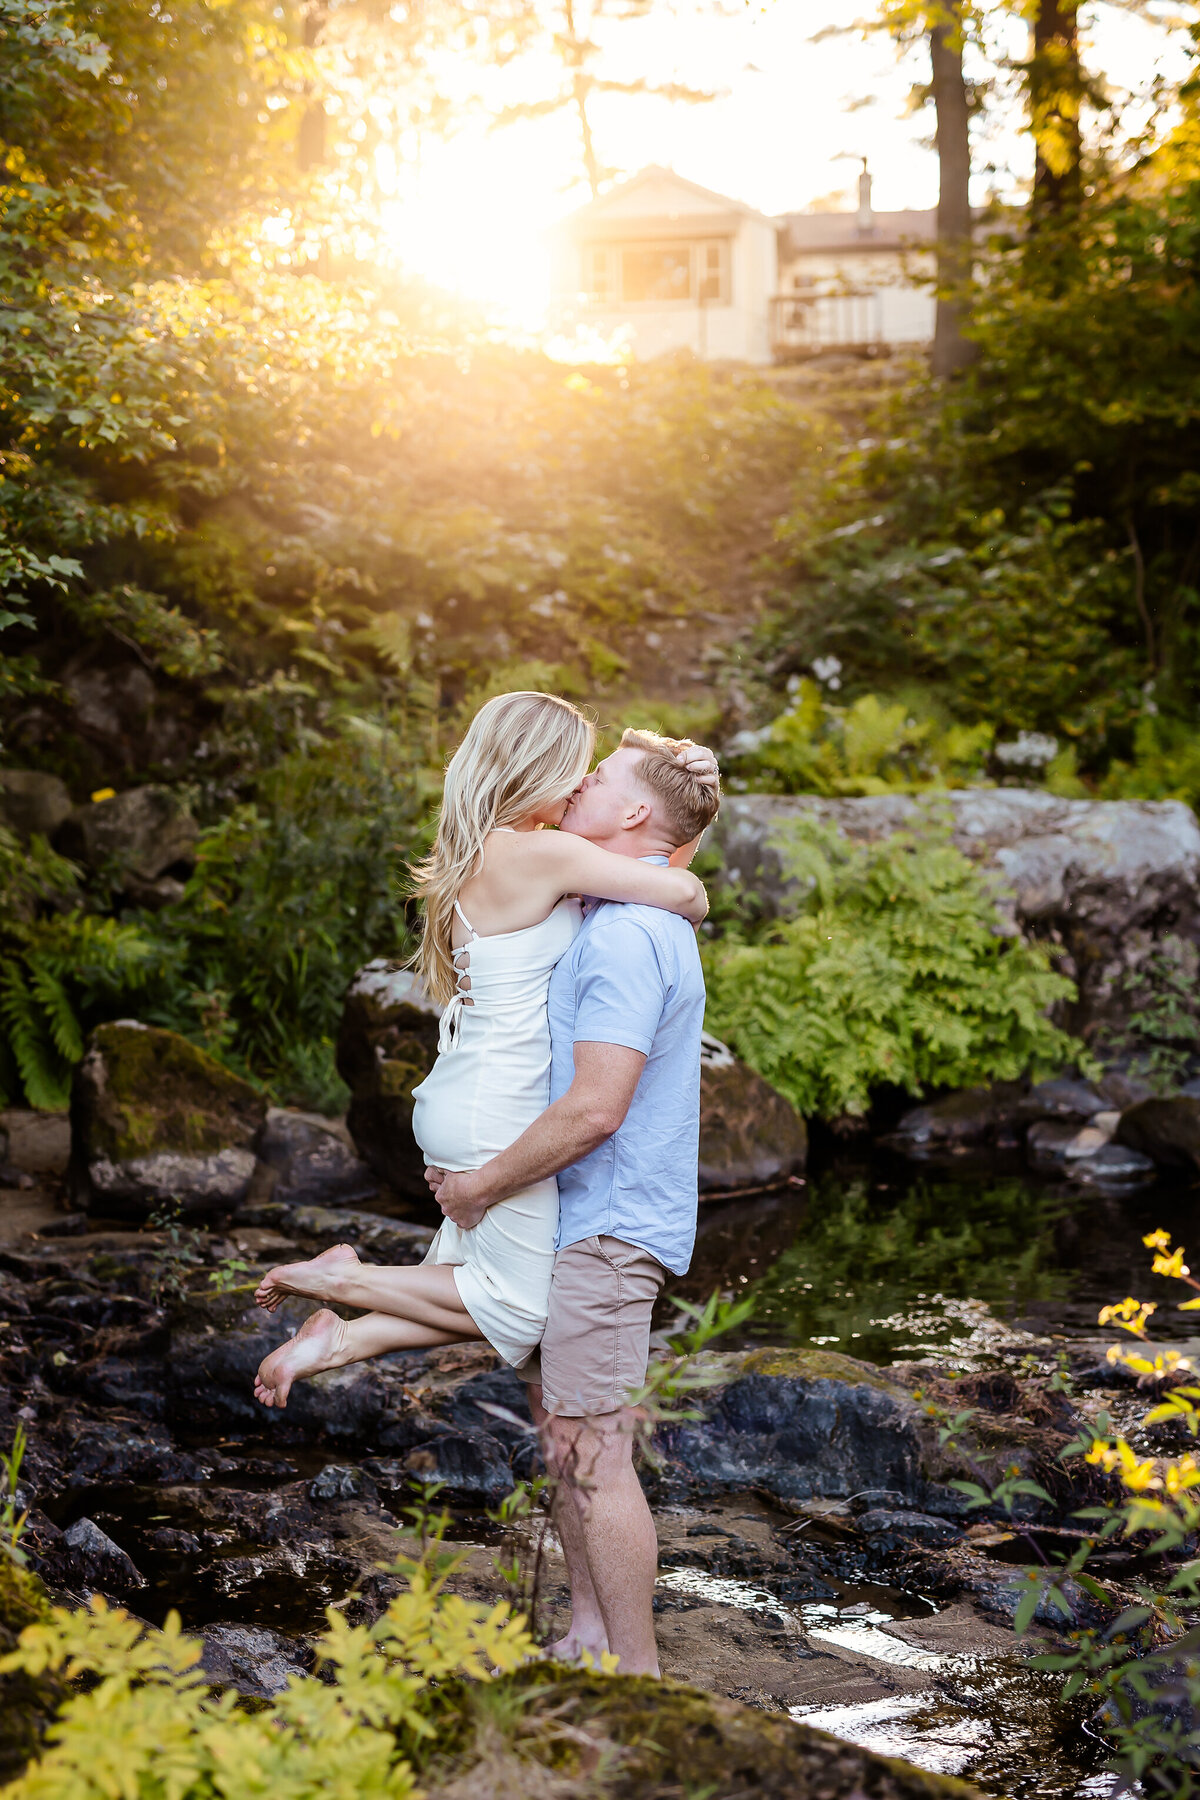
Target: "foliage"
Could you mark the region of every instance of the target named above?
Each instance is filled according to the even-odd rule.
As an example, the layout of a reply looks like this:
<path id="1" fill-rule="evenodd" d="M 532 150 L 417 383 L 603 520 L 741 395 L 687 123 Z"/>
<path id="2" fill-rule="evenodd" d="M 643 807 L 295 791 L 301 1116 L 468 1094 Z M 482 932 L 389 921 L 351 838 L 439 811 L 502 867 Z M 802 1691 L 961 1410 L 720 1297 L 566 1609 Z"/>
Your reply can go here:
<path id="1" fill-rule="evenodd" d="M 981 778 L 993 733 L 989 724 L 970 726 L 917 717 L 905 699 L 890 701 L 866 693 L 844 708 L 827 700 L 815 680 L 791 677 L 789 706 L 762 731 L 744 733 L 725 753 L 733 784 L 751 787 L 756 791 L 815 794 L 829 796 L 919 791 L 930 788 L 962 786 Z"/>
<path id="2" fill-rule="evenodd" d="M 1036 253 L 998 232 L 982 261 L 970 328 L 977 359 L 952 390 L 921 381 L 889 397 L 866 436 L 856 431 L 828 467 L 819 496 L 798 506 L 781 527 L 781 554 L 790 590 L 764 645 L 782 675 L 832 654 L 844 663 L 850 693 L 912 681 L 929 684 L 959 719 L 1064 736 L 1078 746 L 1081 767 L 1101 776 L 1111 760 L 1127 761 L 1139 720 L 1188 721 L 1200 689 L 1200 542 L 1196 539 L 1193 494 L 1200 450 L 1196 259 L 1200 236 L 1200 188 L 1182 155 L 1166 148 L 1120 185 L 1101 182 L 1081 214 L 1060 227 L 1039 226 Z"/>
<path id="3" fill-rule="evenodd" d="M 813 821 L 802 821 L 779 835 L 785 873 L 802 883 L 798 914 L 764 931 L 755 943 L 728 937 L 707 946 L 708 1026 L 805 1113 L 826 1117 L 867 1112 L 872 1089 L 885 1083 L 918 1094 L 927 1088 L 1050 1073 L 1078 1056 L 1079 1046 L 1046 1018 L 1049 1006 L 1074 994 L 1073 984 L 1054 972 L 1045 946 L 1003 934 L 987 879 L 939 833 L 898 834 L 876 846 L 858 846 Z"/>
<path id="4" fill-rule="evenodd" d="M 85 1611 L 55 1608 L 50 1622 L 25 1628 L 14 1651 L 0 1661 L 0 1674 L 54 1672 L 85 1685 L 64 1702 L 44 1753 L 7 1791 L 13 1800 L 122 1795 L 198 1800 L 215 1795 L 244 1800 L 267 1789 L 282 1796 L 378 1795 L 400 1800 L 417 1793 L 414 1768 L 436 1744 L 439 1697 L 453 1678 L 484 1684 L 530 1660 L 534 1647 L 523 1622 L 502 1602 L 490 1608 L 444 1591 L 447 1571 L 426 1555 L 410 1563 L 407 1586 L 373 1626 L 350 1627 L 333 1607 L 315 1649 L 327 1680 L 295 1675 L 267 1712 L 246 1712 L 235 1692 L 212 1694 L 200 1665 L 202 1643 L 184 1635 L 174 1612 L 161 1630 L 147 1626 L 95 1596 Z"/>
<path id="5" fill-rule="evenodd" d="M 142 927 L 86 912 L 80 904 L 79 871 L 38 837 L 27 847 L 0 826 L 0 1104 L 10 1104 L 23 1095 L 30 1105 L 50 1110 L 66 1107 L 71 1069 L 82 1055 L 86 1020 L 143 988 L 163 961 L 162 949 Z"/>
<path id="6" fill-rule="evenodd" d="M 24 1566 L 27 1558 L 19 1543 L 25 1527 L 27 1512 L 19 1509 L 19 1487 L 20 1473 L 27 1442 L 24 1424 L 18 1423 L 14 1435 L 11 1451 L 0 1456 L 0 1552 L 19 1567 Z"/>

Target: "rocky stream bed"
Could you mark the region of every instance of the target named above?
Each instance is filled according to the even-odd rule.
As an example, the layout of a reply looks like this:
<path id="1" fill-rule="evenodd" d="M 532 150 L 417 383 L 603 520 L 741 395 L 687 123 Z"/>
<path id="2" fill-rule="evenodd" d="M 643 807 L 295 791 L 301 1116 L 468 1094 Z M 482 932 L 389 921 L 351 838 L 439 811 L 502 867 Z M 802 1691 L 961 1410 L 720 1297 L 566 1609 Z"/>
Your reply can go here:
<path id="1" fill-rule="evenodd" d="M 700 1420 L 660 1432 L 658 1467 L 644 1470 L 660 1535 L 659 1634 L 666 1673 L 707 1693 L 821 1728 L 867 1752 L 902 1756 L 935 1775 L 961 1775 L 989 1795 L 1059 1797 L 1109 1792 L 1102 1747 L 1082 1711 L 1061 1708 L 1053 1679 L 1031 1671 L 1011 1628 L 1029 1545 L 996 1521 L 974 1522 L 950 1481 L 1016 1464 L 1049 1487 L 1054 1508 L 1030 1503 L 1029 1528 L 1047 1550 L 1075 1541 L 1068 1513 L 1088 1492 L 1057 1460 L 1088 1409 L 1137 1413 L 1135 1396 L 1115 1386 L 1094 1327 L 1096 1298 L 1139 1289 L 1139 1230 L 1195 1212 L 1187 1185 L 1130 1196 L 1031 1185 L 993 1144 L 980 1161 L 928 1170 L 866 1154 L 762 1194 L 707 1205 L 688 1293 L 756 1288 L 761 1309 L 737 1347 L 706 1356 L 713 1379 Z M 313 1661 L 307 1643 L 332 1603 L 352 1619 L 375 1617 L 399 1585 L 390 1573 L 414 1482 L 440 1482 L 466 1562 L 456 1584 L 479 1598 L 505 1591 L 494 1558 L 527 1544 L 532 1525 L 500 1526 L 490 1514 L 535 1461 L 521 1386 L 481 1345 L 394 1356 L 299 1386 L 285 1415 L 263 1413 L 250 1397 L 256 1364 L 310 1309 L 297 1301 L 272 1319 L 254 1309 L 248 1290 L 261 1267 L 348 1238 L 372 1261 L 417 1260 L 431 1231 L 417 1204 L 371 1182 L 331 1205 L 287 1161 L 232 1209 L 139 1224 L 76 1211 L 69 1201 L 67 1120 L 8 1113 L 6 1186 L 0 1188 L 0 1442 L 22 1421 L 30 1434 L 22 1494 L 31 1511 L 26 1544 L 50 1589 L 77 1601 L 97 1590 L 156 1623 L 174 1606 L 204 1638 L 210 1675 L 261 1697 Z M 538 1625 L 551 1634 L 565 1616 L 562 1562 L 549 1539 L 538 1597 Z M 940 1448 L 933 1408 L 975 1410 L 961 1453 Z M 310 1143 L 317 1122 L 274 1114 L 274 1142 Z M 1103 1571 L 1119 1592 L 1133 1565 L 1112 1551 Z"/>

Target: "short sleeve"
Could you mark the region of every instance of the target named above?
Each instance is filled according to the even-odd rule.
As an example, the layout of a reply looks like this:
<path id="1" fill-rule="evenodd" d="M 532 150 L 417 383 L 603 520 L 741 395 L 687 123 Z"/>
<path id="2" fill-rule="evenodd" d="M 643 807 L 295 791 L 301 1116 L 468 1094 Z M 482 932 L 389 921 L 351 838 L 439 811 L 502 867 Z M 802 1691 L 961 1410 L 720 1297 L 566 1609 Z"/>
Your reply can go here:
<path id="1" fill-rule="evenodd" d="M 576 966 L 576 1014 L 573 1041 L 607 1043 L 627 1047 L 649 1055 L 660 1022 L 667 990 L 654 939 L 645 926 L 630 918 L 617 918 L 600 930 L 591 933 Z"/>

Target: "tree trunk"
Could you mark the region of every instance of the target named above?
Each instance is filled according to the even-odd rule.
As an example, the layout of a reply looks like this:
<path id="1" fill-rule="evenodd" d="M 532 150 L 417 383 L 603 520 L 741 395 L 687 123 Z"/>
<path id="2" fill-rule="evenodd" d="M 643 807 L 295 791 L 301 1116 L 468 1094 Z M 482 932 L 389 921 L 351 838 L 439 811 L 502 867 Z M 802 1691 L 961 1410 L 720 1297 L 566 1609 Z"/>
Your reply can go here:
<path id="1" fill-rule="evenodd" d="M 1034 225 L 1040 217 L 1054 216 L 1078 206 L 1082 197 L 1080 116 L 1083 82 L 1078 46 L 1077 0 L 1037 0 L 1032 30 L 1032 53 L 1029 69 L 1030 122 L 1035 142 L 1036 159 L 1031 218 Z"/>
<path id="2" fill-rule="evenodd" d="M 939 195 L 937 213 L 937 295 L 932 364 L 934 376 L 946 378 L 967 366 L 975 349 L 962 333 L 966 285 L 970 279 L 972 260 L 972 222 L 969 192 L 970 168 L 969 113 L 963 68 L 961 15 L 957 0 L 953 0 L 948 12 L 932 28 L 930 37 L 932 85 L 936 114 L 936 141 L 939 164 Z"/>
<path id="3" fill-rule="evenodd" d="M 297 145 L 299 168 L 305 172 L 324 164 L 326 153 L 326 114 L 323 102 L 320 98 L 310 98 L 306 104 L 300 122 Z M 303 37 L 304 48 L 311 50 L 316 47 L 326 20 L 326 9 L 320 0 L 316 0 L 304 10 Z"/>

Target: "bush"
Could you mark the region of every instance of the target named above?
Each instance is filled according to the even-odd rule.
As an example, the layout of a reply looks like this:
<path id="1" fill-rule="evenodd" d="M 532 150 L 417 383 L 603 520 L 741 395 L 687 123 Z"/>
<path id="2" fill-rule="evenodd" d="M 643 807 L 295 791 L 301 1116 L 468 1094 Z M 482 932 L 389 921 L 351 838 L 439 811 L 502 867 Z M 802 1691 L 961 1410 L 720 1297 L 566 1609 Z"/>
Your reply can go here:
<path id="1" fill-rule="evenodd" d="M 786 872 L 806 882 L 807 897 L 796 916 L 765 930 L 757 943 L 725 938 L 705 948 L 709 1027 L 808 1116 L 864 1115 L 874 1088 L 889 1083 L 918 1096 L 925 1088 L 1049 1074 L 1079 1056 L 1080 1045 L 1048 1020 L 1047 1008 L 1074 995 L 1073 983 L 1054 972 L 1046 946 L 1005 935 L 987 879 L 941 835 L 896 835 L 877 847 L 857 846 L 812 821 L 790 826 L 779 843 Z"/>

